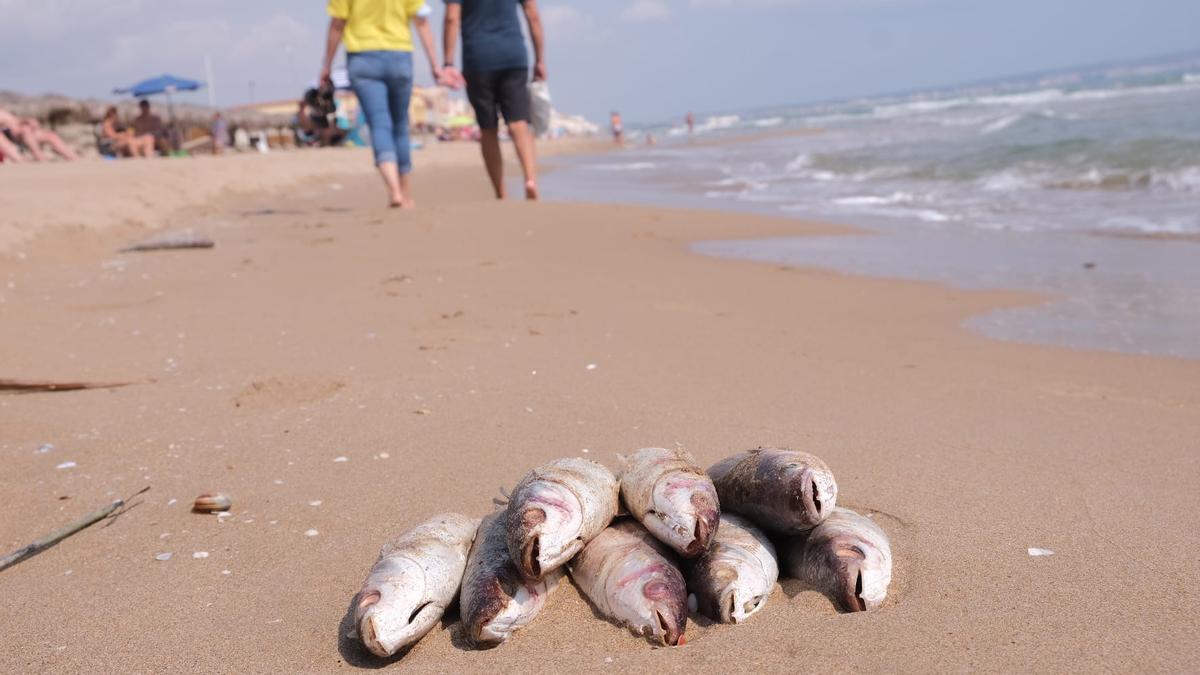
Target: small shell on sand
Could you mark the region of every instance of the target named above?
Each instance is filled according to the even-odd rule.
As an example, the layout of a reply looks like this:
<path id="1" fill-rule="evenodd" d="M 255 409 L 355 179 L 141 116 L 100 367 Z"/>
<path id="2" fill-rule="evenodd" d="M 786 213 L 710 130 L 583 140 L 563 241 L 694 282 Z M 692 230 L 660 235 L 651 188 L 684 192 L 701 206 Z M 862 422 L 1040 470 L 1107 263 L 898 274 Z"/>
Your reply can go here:
<path id="1" fill-rule="evenodd" d="M 206 493 L 197 497 L 193 506 L 193 511 L 203 513 L 210 513 L 228 511 L 232 505 L 232 499 L 227 495 L 223 493 Z"/>

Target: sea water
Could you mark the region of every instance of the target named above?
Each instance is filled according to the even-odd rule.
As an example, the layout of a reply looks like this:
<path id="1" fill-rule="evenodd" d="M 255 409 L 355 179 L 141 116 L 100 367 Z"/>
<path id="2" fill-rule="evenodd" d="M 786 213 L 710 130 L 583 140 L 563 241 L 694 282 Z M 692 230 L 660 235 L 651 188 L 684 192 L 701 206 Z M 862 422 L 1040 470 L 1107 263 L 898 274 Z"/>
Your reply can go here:
<path id="1" fill-rule="evenodd" d="M 997 338 L 1065 344 L 1080 347 L 1200 358 L 1200 54 L 1195 56 L 1058 73 L 927 92 L 715 116 L 700 122 L 692 135 L 680 125 L 649 126 L 633 136 L 637 149 L 572 160 L 545 180 L 548 194 L 569 199 L 607 199 L 674 206 L 741 210 L 852 224 L 872 230 L 875 236 L 807 237 L 696 243 L 697 252 L 798 265 L 823 266 L 862 274 L 934 280 L 958 286 L 1008 288 L 1046 292 L 1055 299 L 1044 304 L 971 318 L 969 325 Z M 648 134 L 656 137 L 655 146 L 643 145 Z"/>

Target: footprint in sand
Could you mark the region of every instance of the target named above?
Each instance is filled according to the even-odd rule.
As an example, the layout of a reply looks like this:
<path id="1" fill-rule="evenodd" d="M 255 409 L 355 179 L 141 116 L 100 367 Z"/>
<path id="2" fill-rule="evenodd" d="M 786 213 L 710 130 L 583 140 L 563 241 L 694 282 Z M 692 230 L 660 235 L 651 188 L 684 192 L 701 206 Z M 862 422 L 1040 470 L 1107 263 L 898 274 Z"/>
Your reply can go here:
<path id="1" fill-rule="evenodd" d="M 272 377 L 252 382 L 241 390 L 233 400 L 234 406 L 243 409 L 267 409 L 299 404 L 314 403 L 329 398 L 345 386 L 343 382 L 329 379 L 284 377 L 280 378 Z"/>

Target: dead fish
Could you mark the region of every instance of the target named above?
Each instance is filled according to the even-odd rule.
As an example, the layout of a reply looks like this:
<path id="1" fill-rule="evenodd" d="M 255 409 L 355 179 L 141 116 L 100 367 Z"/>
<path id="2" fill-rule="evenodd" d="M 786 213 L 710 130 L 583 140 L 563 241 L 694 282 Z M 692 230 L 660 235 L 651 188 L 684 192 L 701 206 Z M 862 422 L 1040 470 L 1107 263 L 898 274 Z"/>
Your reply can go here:
<path id="1" fill-rule="evenodd" d="M 654 535 L 684 557 L 698 556 L 707 549 L 719 525 L 720 509 L 717 493 L 712 481 L 697 465 L 691 454 L 685 451 L 659 448 L 644 448 L 625 460 L 627 465 L 621 476 L 621 496 L 628 511 Z"/>
<path id="2" fill-rule="evenodd" d="M 874 521 L 846 508 L 835 508 L 827 519 L 805 536 L 796 537 L 784 544 L 788 574 L 813 586 L 835 601 L 843 611 L 854 612 L 877 608 L 884 602 L 891 579 L 892 556 L 887 536 Z"/>
<path id="3" fill-rule="evenodd" d="M 528 473 L 513 490 L 507 510 L 507 546 L 512 558 L 521 574 L 528 579 L 537 579 L 563 565 L 582 549 L 584 545 L 608 526 L 616 515 L 619 504 L 619 482 L 611 471 L 601 464 L 580 458 L 566 458 L 552 461 Z"/>
<path id="4" fill-rule="evenodd" d="M 779 570 L 775 549 L 765 534 L 746 520 L 734 515 L 722 513 L 720 517 L 721 523 L 710 550 L 687 565 L 687 583 L 692 595 L 689 600 L 695 599 L 695 609 L 711 619 L 724 623 L 742 623 L 764 606 L 778 578 Z"/>
<path id="5" fill-rule="evenodd" d="M 580 589 L 603 615 L 627 627 L 636 635 L 644 636 L 652 641 L 671 646 L 683 644 L 688 611 L 685 581 L 669 550 L 636 521 L 624 519 L 606 529 L 585 546 L 582 552 L 567 565 L 571 575 Z"/>
<path id="6" fill-rule="evenodd" d="M 550 592 L 554 590 L 562 574 L 561 570 L 550 571 L 537 581 L 523 579 L 509 553 L 505 536 L 505 513 L 500 511 L 484 518 L 471 551 L 461 588 L 460 607 L 467 638 L 471 644 L 477 647 L 495 646 L 507 640 L 513 633 L 529 624 L 541 610 Z"/>
<path id="7" fill-rule="evenodd" d="M 799 534 L 819 524 L 835 507 L 837 486 L 832 473 L 822 460 L 808 453 L 774 448 L 759 448 L 731 456 L 712 466 L 708 472 L 714 482 L 723 510 L 743 515 L 765 530 L 782 534 Z"/>
<path id="8" fill-rule="evenodd" d="M 459 514 L 448 513 L 435 516 L 411 529 L 385 545 L 357 597 L 355 608 L 355 622 L 364 645 L 377 656 L 386 657 L 419 640 L 437 624 L 457 593 L 466 567 L 467 558 L 479 521 Z"/>

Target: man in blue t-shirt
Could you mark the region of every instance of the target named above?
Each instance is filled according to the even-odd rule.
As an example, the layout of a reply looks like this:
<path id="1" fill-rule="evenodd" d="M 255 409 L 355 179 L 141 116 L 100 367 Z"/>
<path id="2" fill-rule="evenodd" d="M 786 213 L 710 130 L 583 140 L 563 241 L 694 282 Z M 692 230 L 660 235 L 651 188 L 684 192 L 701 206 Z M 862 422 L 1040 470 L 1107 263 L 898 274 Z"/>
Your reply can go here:
<path id="1" fill-rule="evenodd" d="M 543 31 L 536 0 L 447 0 L 444 32 L 445 56 L 443 82 L 457 88 L 465 81 L 469 100 L 475 110 L 482 137 L 481 146 L 485 165 L 498 199 L 504 199 L 503 163 L 499 138 L 499 115 L 504 116 L 524 173 L 526 199 L 538 199 L 536 164 L 533 134 L 529 126 L 530 108 L 528 57 L 517 13 L 517 4 L 521 5 L 528 25 L 535 56 L 533 80 L 546 80 L 547 71 L 544 59 Z M 460 28 L 463 42 L 461 72 L 455 65 L 456 47 Z"/>

